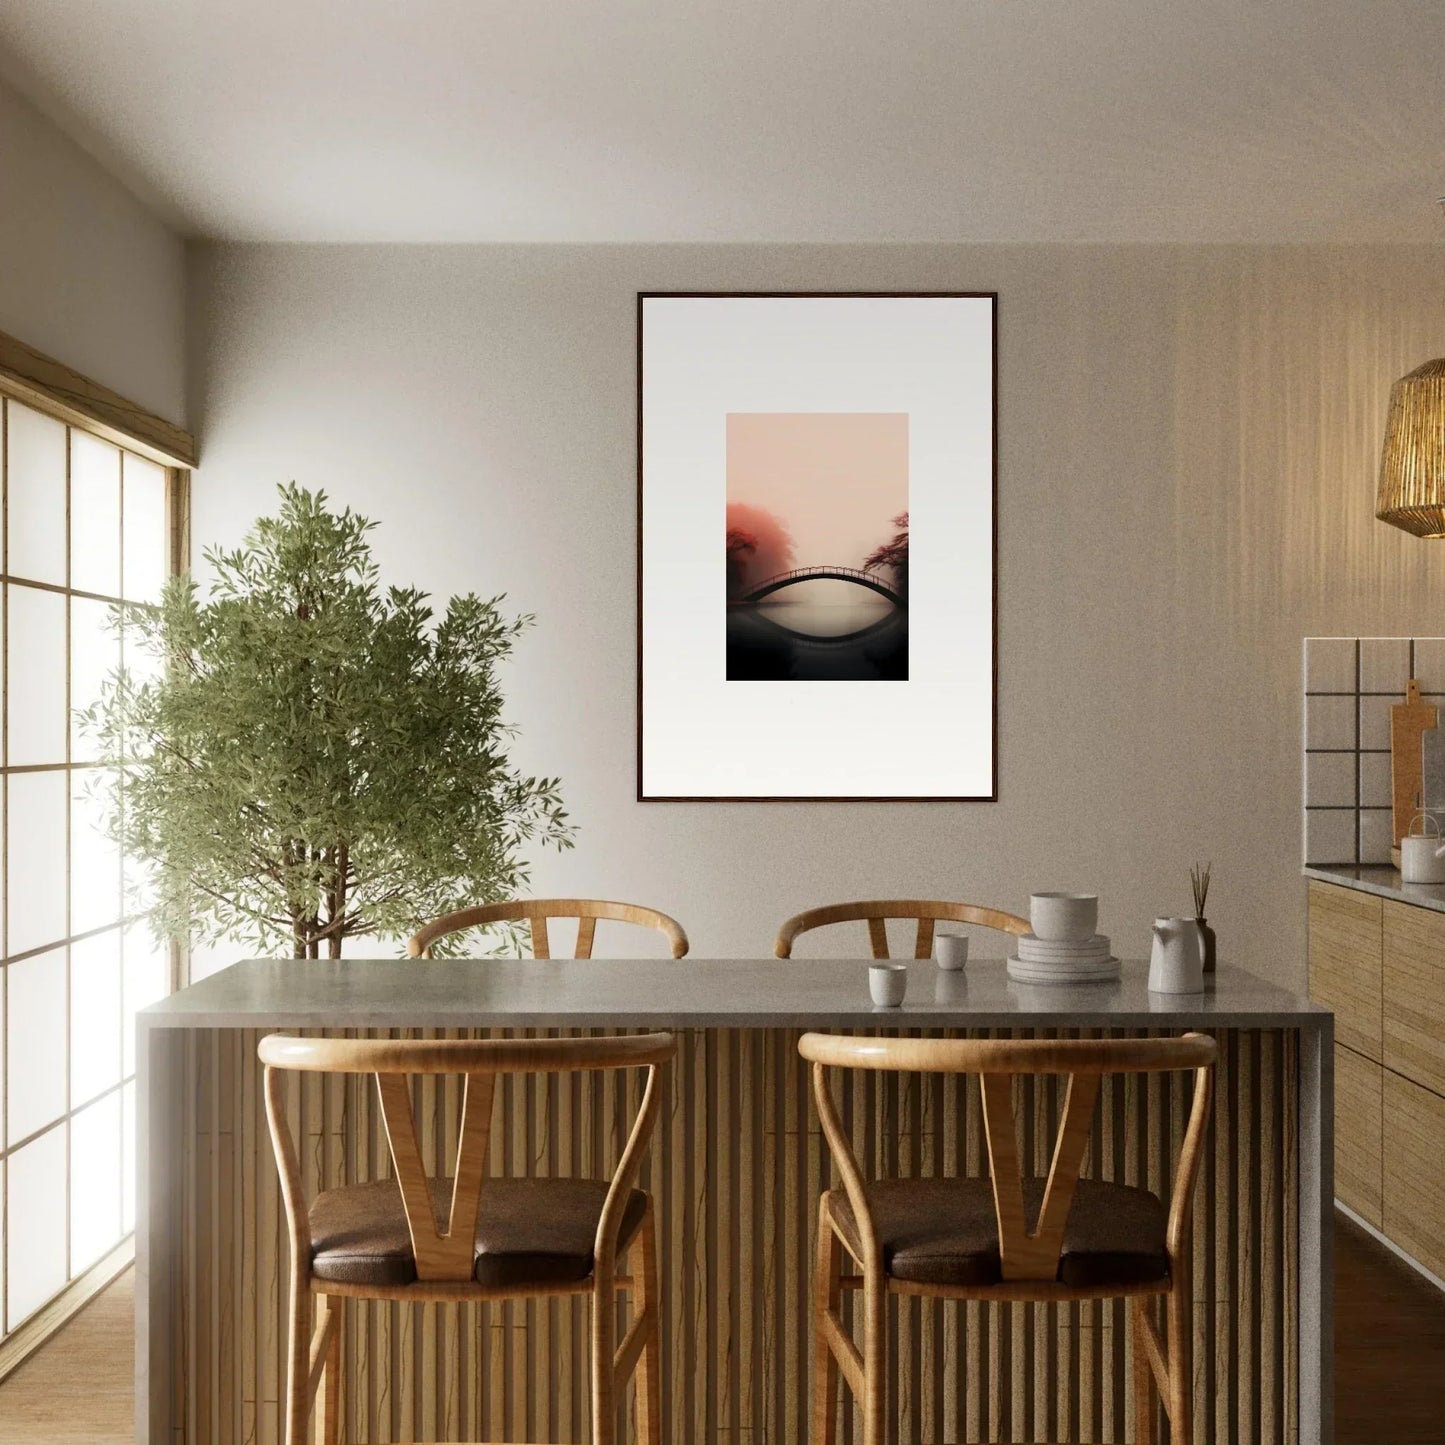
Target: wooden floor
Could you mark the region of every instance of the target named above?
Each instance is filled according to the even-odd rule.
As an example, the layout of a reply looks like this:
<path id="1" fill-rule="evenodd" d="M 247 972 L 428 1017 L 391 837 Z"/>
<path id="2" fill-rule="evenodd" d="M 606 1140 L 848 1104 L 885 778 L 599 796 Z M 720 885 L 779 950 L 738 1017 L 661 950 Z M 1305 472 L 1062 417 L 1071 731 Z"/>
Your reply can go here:
<path id="1" fill-rule="evenodd" d="M 48 1445 L 52 1442 L 88 1442 L 92 1445 L 131 1445 L 134 1440 L 134 1273 L 129 1269 L 79 1313 L 60 1332 L 0 1384 L 0 1445 Z"/>
<path id="2" fill-rule="evenodd" d="M 1336 1445 L 1366 1445 L 1367 1441 L 1393 1445 L 1439 1445 L 1445 1438 L 1445 1296 L 1358 1227 L 1337 1214 L 1336 1249 Z"/>
<path id="3" fill-rule="evenodd" d="M 1340 1218 L 1336 1239 L 1337 1445 L 1440 1445 L 1445 1407 L 1445 1297 L 1357 1227 Z M 0 1445 L 45 1445 L 84 1441 L 94 1445 L 130 1445 L 133 1439 L 133 1276 L 129 1271 L 0 1386 Z"/>

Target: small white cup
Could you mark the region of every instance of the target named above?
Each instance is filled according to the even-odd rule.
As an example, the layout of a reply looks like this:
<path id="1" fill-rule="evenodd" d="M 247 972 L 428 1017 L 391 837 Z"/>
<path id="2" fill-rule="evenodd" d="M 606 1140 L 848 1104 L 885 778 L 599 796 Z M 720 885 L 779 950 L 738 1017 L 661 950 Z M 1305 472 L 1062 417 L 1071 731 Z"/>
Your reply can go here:
<path id="1" fill-rule="evenodd" d="M 1041 940 L 1058 941 L 1084 941 L 1093 937 L 1097 931 L 1098 899 L 1096 894 L 1068 892 L 1039 892 L 1030 895 L 1030 918 L 1034 935 Z"/>
<path id="2" fill-rule="evenodd" d="M 936 934 L 934 948 L 935 958 L 940 969 L 947 971 L 958 971 L 964 968 L 968 960 L 969 938 L 966 934 L 946 933 Z"/>
<path id="3" fill-rule="evenodd" d="M 906 964 L 898 962 L 876 962 L 869 965 L 869 989 L 874 1004 L 883 1007 L 898 1007 L 903 1003 L 906 992 L 908 979 L 908 969 Z"/>

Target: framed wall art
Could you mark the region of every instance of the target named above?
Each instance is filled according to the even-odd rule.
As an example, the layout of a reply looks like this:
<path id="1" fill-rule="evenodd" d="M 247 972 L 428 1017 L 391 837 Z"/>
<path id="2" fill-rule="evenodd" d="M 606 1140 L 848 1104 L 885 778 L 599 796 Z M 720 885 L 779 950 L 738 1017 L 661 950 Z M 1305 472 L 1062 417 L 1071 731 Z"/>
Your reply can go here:
<path id="1" fill-rule="evenodd" d="M 996 294 L 874 294 L 643 293 L 638 310 L 639 599 L 638 604 L 638 795 L 641 800 L 988 800 L 996 797 Z"/>

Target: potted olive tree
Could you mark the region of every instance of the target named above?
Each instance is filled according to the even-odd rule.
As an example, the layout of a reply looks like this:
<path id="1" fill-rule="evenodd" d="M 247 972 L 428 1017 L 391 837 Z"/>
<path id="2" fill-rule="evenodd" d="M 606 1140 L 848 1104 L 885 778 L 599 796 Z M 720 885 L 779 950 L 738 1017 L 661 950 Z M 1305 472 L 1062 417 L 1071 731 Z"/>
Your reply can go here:
<path id="1" fill-rule="evenodd" d="M 531 618 L 504 616 L 500 598 L 453 597 L 439 620 L 416 588 L 381 588 L 368 543 L 369 521 L 293 484 L 282 488 L 279 514 L 259 520 L 238 550 L 206 552 L 213 576 L 205 596 L 189 577 L 172 579 L 159 606 L 116 609 L 131 666 L 115 674 L 81 720 L 101 746 L 110 834 L 148 876 L 156 932 L 196 942 L 237 942 L 265 953 L 339 957 L 348 938 L 399 938 L 448 909 L 515 895 L 527 881 L 526 844 L 571 845 L 557 779 L 524 776 L 511 766 L 497 668 Z"/>

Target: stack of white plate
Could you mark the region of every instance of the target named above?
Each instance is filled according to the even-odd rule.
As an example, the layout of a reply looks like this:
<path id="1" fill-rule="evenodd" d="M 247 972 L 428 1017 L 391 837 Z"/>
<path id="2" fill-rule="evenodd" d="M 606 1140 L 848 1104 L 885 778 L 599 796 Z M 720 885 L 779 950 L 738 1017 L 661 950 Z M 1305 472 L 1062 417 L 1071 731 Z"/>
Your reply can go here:
<path id="1" fill-rule="evenodd" d="M 1058 984 L 1111 980 L 1119 977 L 1119 960 L 1111 954 L 1111 944 L 1108 936 L 1097 934 L 1084 940 L 1047 940 L 1038 938 L 1033 932 L 1017 937 L 1015 954 L 1007 959 L 1007 976 L 1020 982 Z"/>

